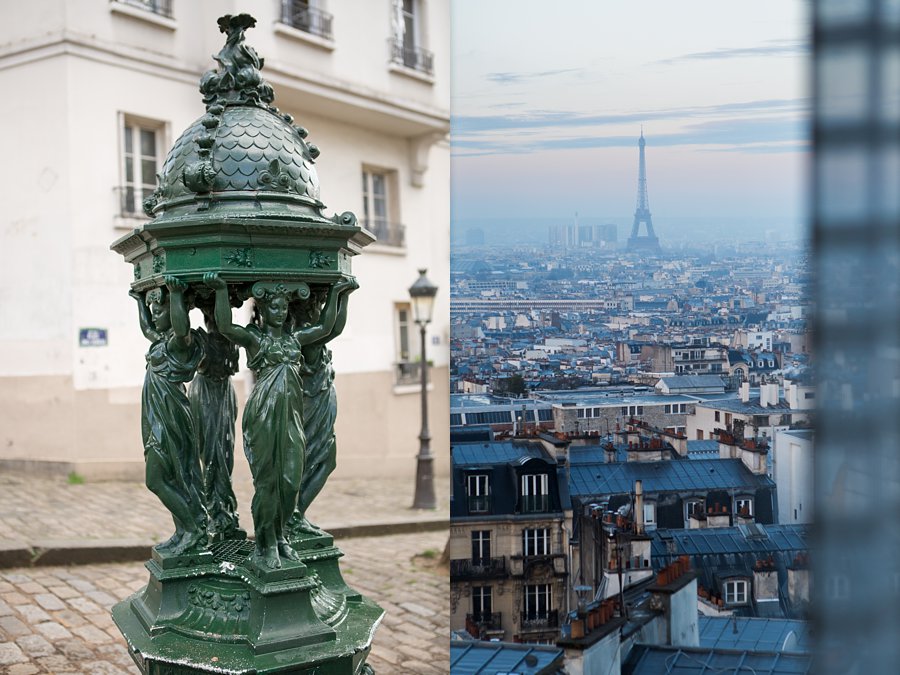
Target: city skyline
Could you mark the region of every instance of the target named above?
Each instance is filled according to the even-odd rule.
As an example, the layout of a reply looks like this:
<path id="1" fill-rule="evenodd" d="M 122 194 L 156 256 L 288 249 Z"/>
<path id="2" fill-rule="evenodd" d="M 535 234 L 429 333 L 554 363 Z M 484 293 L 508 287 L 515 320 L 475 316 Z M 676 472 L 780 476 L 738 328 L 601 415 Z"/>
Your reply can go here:
<path id="1" fill-rule="evenodd" d="M 661 241 L 683 238 L 683 221 L 736 217 L 760 232 L 767 227 L 796 227 L 803 222 L 803 169 L 808 151 L 807 131 L 805 2 L 757 2 L 743 13 L 699 0 L 676 7 L 663 3 L 563 3 L 550 15 L 534 2 L 518 3 L 514 14 L 495 4 L 477 7 L 471 2 L 453 3 L 454 26 L 468 28 L 452 32 L 454 60 L 452 105 L 453 219 L 457 227 L 498 218 L 535 217 L 571 219 L 576 211 L 584 217 L 615 218 L 621 229 L 633 212 L 637 186 L 638 142 L 642 123 L 646 142 L 650 206 Z M 690 24 L 683 20 L 688 12 L 702 18 Z M 503 33 L 492 30 L 502 23 Z"/>

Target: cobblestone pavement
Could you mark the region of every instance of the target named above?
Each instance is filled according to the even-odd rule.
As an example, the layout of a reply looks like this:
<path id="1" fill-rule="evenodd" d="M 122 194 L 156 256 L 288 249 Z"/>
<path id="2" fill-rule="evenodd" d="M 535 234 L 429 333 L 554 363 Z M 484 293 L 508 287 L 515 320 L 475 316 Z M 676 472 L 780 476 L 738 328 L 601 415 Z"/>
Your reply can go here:
<path id="1" fill-rule="evenodd" d="M 141 563 L 113 564 L 0 570 L 0 673 L 7 675 L 33 675 L 37 673 L 111 675 L 138 672 L 109 613 L 112 605 L 144 586 L 148 574 Z M 435 565 L 448 539 L 448 531 L 348 539 L 338 543 L 346 554 L 341 566 L 349 584 L 381 604 L 387 613 L 377 632 L 369 661 L 378 675 L 426 675 L 449 672 L 449 578 L 447 568 Z"/>
<path id="2" fill-rule="evenodd" d="M 32 537 L 47 540 L 74 539 L 131 539 L 153 543 L 166 539 L 173 531 L 172 519 L 157 498 L 141 483 L 103 482 L 71 485 L 64 478 L 39 478 L 8 473 L 0 473 L 0 542 L 31 543 Z M 439 508 L 433 511 L 412 510 L 414 477 L 402 479 L 393 478 L 375 481 L 364 479 L 331 479 L 310 509 L 309 518 L 326 530 L 357 525 L 394 523 L 413 520 L 449 520 L 448 479 L 435 479 Z M 252 481 L 236 480 L 235 486 L 243 527 L 252 531 L 249 506 L 252 495 Z"/>

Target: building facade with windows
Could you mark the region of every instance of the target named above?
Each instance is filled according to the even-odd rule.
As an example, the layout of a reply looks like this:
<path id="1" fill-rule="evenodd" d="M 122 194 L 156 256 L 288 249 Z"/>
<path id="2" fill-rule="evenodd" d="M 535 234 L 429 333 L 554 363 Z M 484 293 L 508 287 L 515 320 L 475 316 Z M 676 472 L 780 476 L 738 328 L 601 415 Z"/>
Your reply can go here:
<path id="1" fill-rule="evenodd" d="M 565 475 L 558 462 L 553 444 L 535 440 L 454 443 L 451 450 L 453 460 L 451 510 L 452 523 L 449 548 L 451 561 L 451 631 L 466 631 L 476 638 L 523 642 L 555 642 L 559 634 L 559 626 L 567 611 L 568 535 L 564 526 L 567 495 Z"/>
<path id="2" fill-rule="evenodd" d="M 380 0 L 358 4 L 349 0 L 256 0 L 240 7 L 183 0 L 113 0 L 89 3 L 72 0 L 44 0 L 18 8 L 16 19 L 0 27 L 0 80 L 16 101 L 2 110 L 10 158 L 3 168 L 5 184 L 11 187 L 4 210 L 0 267 L 7 296 L 0 305 L 0 405 L 6 422 L 0 458 L 7 466 L 43 466 L 92 478 L 143 477 L 139 418 L 146 343 L 140 332 L 133 300 L 126 295 L 132 271 L 108 245 L 145 221 L 140 204 L 155 187 L 155 176 L 177 136 L 204 112 L 197 84 L 223 43 L 215 21 L 224 11 L 250 11 L 258 21 L 246 39 L 265 60 L 263 75 L 275 90 L 275 104 L 310 131 L 310 139 L 322 150 L 316 164 L 327 214 L 351 210 L 379 239 L 352 262 L 361 287 L 352 297 L 346 330 L 331 344 L 337 374 L 339 474 L 414 475 L 420 419 L 418 374 L 421 361 L 419 329 L 411 320 L 408 289 L 422 267 L 440 288 L 433 321 L 427 328 L 427 359 L 431 361 L 430 410 L 448 408 L 449 276 L 449 3 L 444 0 Z M 430 421 L 438 475 L 450 472 L 446 417 L 433 414 Z M 244 366 L 234 380 L 239 398 L 245 397 L 252 381 Z M 248 306 L 235 317 L 249 322 Z"/>

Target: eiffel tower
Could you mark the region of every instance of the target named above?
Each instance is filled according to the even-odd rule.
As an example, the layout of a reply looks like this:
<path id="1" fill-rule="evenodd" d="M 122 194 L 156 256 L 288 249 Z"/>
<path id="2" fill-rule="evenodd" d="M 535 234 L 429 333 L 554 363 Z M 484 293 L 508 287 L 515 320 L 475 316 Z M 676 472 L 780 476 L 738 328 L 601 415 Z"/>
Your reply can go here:
<path id="1" fill-rule="evenodd" d="M 641 128 L 641 135 L 638 143 L 640 150 L 638 186 L 637 204 L 631 234 L 627 243 L 627 250 L 632 251 L 640 250 L 658 252 L 660 248 L 658 239 L 654 233 L 648 201 L 645 158 L 645 142 Z M 639 227 L 641 223 L 645 223 L 647 234 L 639 237 Z"/>

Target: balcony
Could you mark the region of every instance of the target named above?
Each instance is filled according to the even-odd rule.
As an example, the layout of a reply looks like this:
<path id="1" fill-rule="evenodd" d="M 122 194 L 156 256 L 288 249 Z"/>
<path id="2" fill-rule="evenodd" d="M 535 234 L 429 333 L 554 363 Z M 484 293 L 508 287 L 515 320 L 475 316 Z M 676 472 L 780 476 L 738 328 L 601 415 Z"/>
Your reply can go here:
<path id="1" fill-rule="evenodd" d="M 469 514 L 486 513 L 490 513 L 491 509 L 491 499 L 490 495 L 468 495 L 468 510 Z"/>
<path id="2" fill-rule="evenodd" d="M 551 610 L 543 612 L 526 611 L 521 612 L 521 621 L 520 625 L 522 631 L 551 629 L 550 628 L 558 628 L 558 610 Z"/>
<path id="3" fill-rule="evenodd" d="M 333 15 L 320 9 L 308 6 L 308 2 L 285 0 L 282 4 L 281 23 L 296 29 L 329 40 L 333 39 L 332 27 L 333 21 Z"/>
<path id="4" fill-rule="evenodd" d="M 478 579 L 501 578 L 506 576 L 506 562 L 504 557 L 494 557 L 490 558 L 483 558 L 474 560 L 470 559 L 465 559 L 451 560 L 451 578 L 455 581 L 459 580 Z"/>
<path id="5" fill-rule="evenodd" d="M 424 73 L 429 76 L 433 76 L 433 53 L 415 45 L 407 44 L 400 40 L 390 39 L 389 42 L 391 63 Z"/>
<path id="6" fill-rule="evenodd" d="M 500 612 L 494 613 L 479 613 L 466 615 L 466 630 L 471 635 L 477 639 L 486 639 L 490 637 L 502 636 L 503 631 L 501 621 L 502 616 Z"/>
<path id="7" fill-rule="evenodd" d="M 549 495 L 522 495 L 520 499 L 520 513 L 545 513 L 549 511 Z"/>
<path id="8" fill-rule="evenodd" d="M 145 10 L 163 17 L 169 18 L 173 18 L 172 9 L 172 0 L 116 0 L 117 3 Z"/>
<path id="9" fill-rule="evenodd" d="M 364 222 L 364 226 L 374 234 L 377 239 L 376 244 L 383 246 L 402 248 L 405 246 L 405 226 L 401 224 L 388 222 L 381 220 L 369 220 Z"/>

